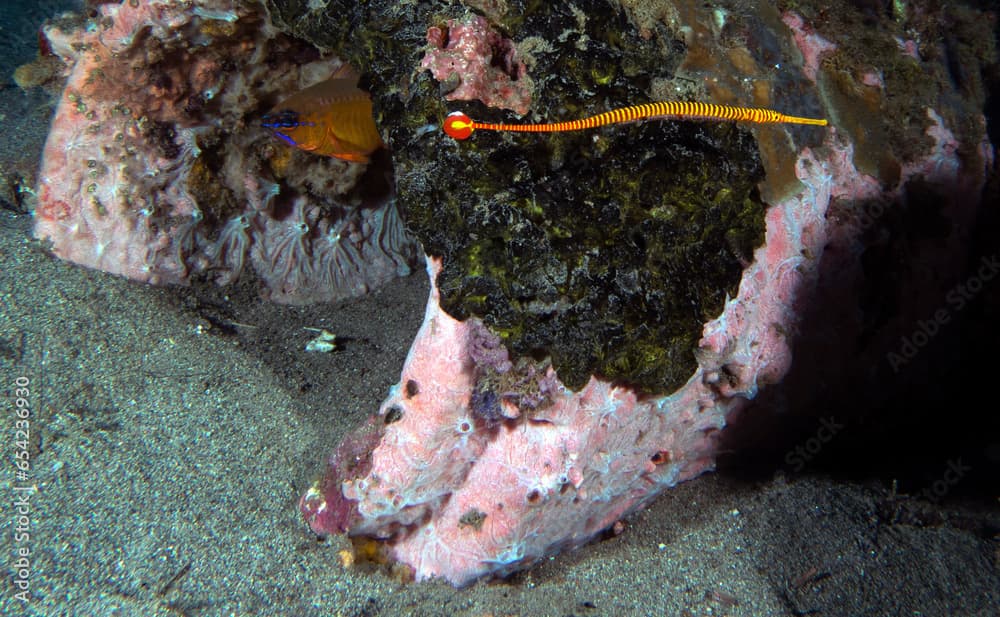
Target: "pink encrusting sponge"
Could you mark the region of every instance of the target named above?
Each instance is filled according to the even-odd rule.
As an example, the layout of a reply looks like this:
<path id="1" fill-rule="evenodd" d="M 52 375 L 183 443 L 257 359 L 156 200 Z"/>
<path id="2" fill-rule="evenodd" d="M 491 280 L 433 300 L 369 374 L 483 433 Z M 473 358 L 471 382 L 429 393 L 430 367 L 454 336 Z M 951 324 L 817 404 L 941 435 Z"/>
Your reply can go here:
<path id="1" fill-rule="evenodd" d="M 459 322 L 440 310 L 437 288 L 432 288 L 423 322 L 399 379 L 375 416 L 337 450 L 323 478 L 301 498 L 300 507 L 313 530 L 321 534 L 341 532 L 384 539 L 389 555 L 412 568 L 418 579 L 441 578 L 461 586 L 484 575 L 509 573 L 562 549 L 580 545 L 670 487 L 713 468 L 721 428 L 766 385 L 780 382 L 792 363 L 788 332 L 794 331 L 803 294 L 812 288 L 827 244 L 848 248 L 864 229 L 855 222 L 837 222 L 827 216 L 832 199 L 870 199 L 882 193 L 878 182 L 852 166 L 852 147 L 831 134 L 821 154 L 805 148 L 794 167 L 802 189 L 771 206 L 766 215 L 766 240 L 742 275 L 738 295 L 727 302 L 721 315 L 705 324 L 698 354 L 699 366 L 685 385 L 668 396 L 639 399 L 631 389 L 593 378 L 577 393 L 562 387 L 552 369 L 537 379 L 540 395 L 527 405 L 507 397 L 495 416 L 486 417 L 479 411 L 483 355 L 480 325 L 474 320 Z M 917 176 L 942 180 L 958 172 L 954 138 L 931 110 L 928 136 L 936 143 L 925 159 L 904 169 L 906 179 Z M 501 371 L 517 371 L 491 348 L 492 362 Z M 847 267 L 858 255 L 840 250 L 831 258 Z M 433 285 L 441 261 L 428 259 L 428 274 Z M 970 192 L 983 176 L 972 174 Z"/>

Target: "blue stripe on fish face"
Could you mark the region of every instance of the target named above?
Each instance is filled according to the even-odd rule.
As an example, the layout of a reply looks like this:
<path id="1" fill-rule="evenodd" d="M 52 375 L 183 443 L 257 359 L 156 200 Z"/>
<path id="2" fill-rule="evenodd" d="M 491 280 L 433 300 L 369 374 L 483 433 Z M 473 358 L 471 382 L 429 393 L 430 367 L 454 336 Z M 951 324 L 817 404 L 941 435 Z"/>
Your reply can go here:
<path id="1" fill-rule="evenodd" d="M 294 147 L 298 147 L 298 144 L 289 136 L 274 129 L 273 134 L 281 139 L 290 145 Z"/>
<path id="2" fill-rule="evenodd" d="M 306 126 L 315 126 L 314 122 L 304 122 L 300 120 L 299 113 L 292 110 L 283 110 L 278 112 L 265 114 L 261 120 L 261 126 L 276 130 L 294 128 Z"/>

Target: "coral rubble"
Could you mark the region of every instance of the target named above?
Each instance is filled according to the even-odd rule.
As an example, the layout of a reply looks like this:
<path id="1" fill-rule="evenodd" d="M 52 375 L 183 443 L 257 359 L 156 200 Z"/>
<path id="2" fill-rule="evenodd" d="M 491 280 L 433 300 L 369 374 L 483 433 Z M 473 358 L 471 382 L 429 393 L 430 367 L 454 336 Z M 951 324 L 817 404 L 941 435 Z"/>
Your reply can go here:
<path id="1" fill-rule="evenodd" d="M 428 29 L 427 40 L 430 47 L 421 62 L 421 67 L 429 69 L 437 80 L 454 88 L 444 96 L 448 100 L 478 100 L 487 106 L 513 110 L 520 114 L 526 113 L 530 107 L 532 84 L 524 63 L 518 57 L 518 53 L 512 41 L 503 37 L 491 27 L 484 17 L 475 15 L 461 21 L 449 20 L 443 27 L 433 26 Z"/>

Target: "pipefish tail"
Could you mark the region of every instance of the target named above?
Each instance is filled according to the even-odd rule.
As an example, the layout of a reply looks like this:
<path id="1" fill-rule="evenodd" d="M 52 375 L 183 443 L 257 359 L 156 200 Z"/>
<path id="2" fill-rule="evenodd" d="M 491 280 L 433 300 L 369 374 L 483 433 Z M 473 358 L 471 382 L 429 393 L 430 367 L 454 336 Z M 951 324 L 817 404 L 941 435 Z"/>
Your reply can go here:
<path id="1" fill-rule="evenodd" d="M 740 107 L 694 102 L 654 102 L 616 109 L 582 119 L 562 122 L 534 124 L 491 123 L 474 121 L 461 111 L 453 112 L 446 117 L 443 127 L 445 133 L 457 140 L 467 139 L 476 130 L 546 133 L 583 130 L 614 124 L 627 123 L 651 119 L 708 120 L 743 122 L 761 124 L 781 123 L 826 126 L 828 120 L 790 116 L 769 109 Z"/>

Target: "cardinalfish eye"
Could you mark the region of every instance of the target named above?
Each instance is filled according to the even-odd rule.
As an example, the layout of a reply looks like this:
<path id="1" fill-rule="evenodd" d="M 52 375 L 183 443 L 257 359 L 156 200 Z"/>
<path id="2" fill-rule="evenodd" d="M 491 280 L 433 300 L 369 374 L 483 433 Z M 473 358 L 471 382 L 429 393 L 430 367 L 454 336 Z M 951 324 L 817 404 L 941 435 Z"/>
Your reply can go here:
<path id="1" fill-rule="evenodd" d="M 310 127 L 316 124 L 312 122 L 306 122 L 302 120 L 300 114 L 296 111 L 288 109 L 284 109 L 262 115 L 261 126 L 271 130 L 274 135 L 293 147 L 297 147 L 300 145 L 288 132 L 301 127 Z"/>
<path id="2" fill-rule="evenodd" d="M 614 124 L 635 122 L 650 119 L 711 120 L 743 122 L 760 124 L 781 123 L 826 126 L 828 120 L 790 116 L 769 109 L 740 107 L 694 102 L 655 102 L 616 109 L 593 116 L 571 121 L 536 124 L 516 124 L 476 122 L 460 111 L 453 112 L 446 117 L 443 127 L 444 132 L 456 140 L 465 140 L 476 130 L 547 133 L 582 130 Z"/>

